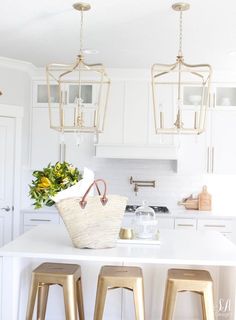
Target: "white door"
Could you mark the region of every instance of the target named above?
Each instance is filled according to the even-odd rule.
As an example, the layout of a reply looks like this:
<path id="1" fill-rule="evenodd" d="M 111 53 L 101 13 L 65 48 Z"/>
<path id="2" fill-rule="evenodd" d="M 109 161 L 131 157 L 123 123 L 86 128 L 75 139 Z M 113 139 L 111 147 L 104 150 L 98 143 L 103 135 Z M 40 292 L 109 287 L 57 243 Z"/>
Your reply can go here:
<path id="1" fill-rule="evenodd" d="M 13 189 L 14 167 L 14 158 L 15 120 L 12 118 L 4 117 L 0 117 L 0 246 L 7 242 L 11 240 L 12 236 L 12 221 Z"/>

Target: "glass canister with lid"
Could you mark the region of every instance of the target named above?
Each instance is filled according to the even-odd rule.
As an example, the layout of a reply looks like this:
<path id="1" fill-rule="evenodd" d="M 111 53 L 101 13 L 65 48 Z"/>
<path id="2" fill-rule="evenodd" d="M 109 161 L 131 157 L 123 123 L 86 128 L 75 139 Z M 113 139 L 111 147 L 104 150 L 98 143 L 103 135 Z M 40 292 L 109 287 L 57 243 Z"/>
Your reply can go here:
<path id="1" fill-rule="evenodd" d="M 135 212 L 134 225 L 134 233 L 136 238 L 147 239 L 152 239 L 156 237 L 157 233 L 157 221 L 154 210 L 150 207 L 148 206 L 146 201 L 143 201 L 143 202 L 142 206 L 138 207 Z"/>

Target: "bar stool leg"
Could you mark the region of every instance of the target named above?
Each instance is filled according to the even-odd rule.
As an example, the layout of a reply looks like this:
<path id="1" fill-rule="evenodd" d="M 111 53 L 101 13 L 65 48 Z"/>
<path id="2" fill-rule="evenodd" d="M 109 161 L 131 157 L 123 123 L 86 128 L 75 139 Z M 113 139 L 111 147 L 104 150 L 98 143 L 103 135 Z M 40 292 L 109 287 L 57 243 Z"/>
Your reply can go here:
<path id="1" fill-rule="evenodd" d="M 38 294 L 37 311 L 37 320 L 43 320 L 45 319 L 46 309 L 48 297 L 49 286 L 48 284 L 40 283 L 38 286 Z"/>
<path id="2" fill-rule="evenodd" d="M 204 289 L 203 293 L 204 307 L 205 312 L 204 319 L 209 320 L 213 320 L 215 319 L 214 314 L 214 306 L 213 297 L 212 286 L 208 286 Z"/>
<path id="3" fill-rule="evenodd" d="M 78 305 L 79 317 L 80 320 L 84 320 L 85 319 L 84 316 L 84 307 L 83 303 L 82 286 L 82 281 L 80 277 L 77 281 L 77 301 Z"/>
<path id="4" fill-rule="evenodd" d="M 143 282 L 140 278 L 140 282 L 139 279 L 135 284 L 133 288 L 134 304 L 135 308 L 136 320 L 144 320 L 145 318 L 144 298 L 144 293 Z"/>
<path id="5" fill-rule="evenodd" d="M 33 273 L 32 275 L 31 282 L 29 293 L 27 309 L 26 316 L 26 320 L 32 320 L 33 318 L 34 307 L 37 293 L 38 289 L 38 282 L 35 277 Z"/>
<path id="6" fill-rule="evenodd" d="M 96 301 L 94 315 L 94 320 L 102 320 L 103 316 L 104 309 L 106 296 L 107 292 L 107 287 L 105 283 L 99 277 L 98 284 L 96 297 Z"/>
<path id="7" fill-rule="evenodd" d="M 63 284 L 64 301 L 65 307 L 66 320 L 78 320 L 77 311 L 77 297 L 75 284 L 73 278 L 68 278 Z"/>
<path id="8" fill-rule="evenodd" d="M 168 281 L 166 287 L 165 294 L 164 303 L 163 307 L 162 320 L 172 320 L 175 307 L 175 303 L 176 299 L 177 290 L 173 284 Z"/>

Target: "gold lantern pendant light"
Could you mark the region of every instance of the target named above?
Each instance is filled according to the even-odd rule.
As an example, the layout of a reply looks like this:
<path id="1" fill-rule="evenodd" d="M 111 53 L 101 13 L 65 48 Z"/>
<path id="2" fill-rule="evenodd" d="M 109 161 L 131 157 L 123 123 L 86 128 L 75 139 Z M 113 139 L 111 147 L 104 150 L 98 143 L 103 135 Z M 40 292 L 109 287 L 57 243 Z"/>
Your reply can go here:
<path id="1" fill-rule="evenodd" d="M 80 50 L 75 62 L 71 65 L 63 64 L 49 64 L 46 68 L 48 92 L 49 119 L 51 128 L 63 133 L 69 132 L 84 133 L 94 133 L 96 136 L 104 130 L 105 117 L 106 113 L 110 82 L 104 67 L 102 64 L 87 64 L 84 59 L 83 40 L 83 12 L 90 10 L 90 5 L 85 3 L 75 3 L 73 6 L 74 9 L 79 11 L 81 15 L 80 36 Z"/>
<path id="2" fill-rule="evenodd" d="M 201 64 L 193 65 L 185 63 L 182 50 L 182 13 L 190 8 L 189 3 L 177 3 L 172 5 L 172 8 L 180 13 L 179 20 L 179 50 L 175 64 L 154 64 L 152 67 L 152 82 L 153 104 L 153 108 L 155 128 L 156 133 L 171 134 L 201 134 L 205 129 L 207 108 L 209 103 L 209 93 L 212 70 L 210 64 Z"/>

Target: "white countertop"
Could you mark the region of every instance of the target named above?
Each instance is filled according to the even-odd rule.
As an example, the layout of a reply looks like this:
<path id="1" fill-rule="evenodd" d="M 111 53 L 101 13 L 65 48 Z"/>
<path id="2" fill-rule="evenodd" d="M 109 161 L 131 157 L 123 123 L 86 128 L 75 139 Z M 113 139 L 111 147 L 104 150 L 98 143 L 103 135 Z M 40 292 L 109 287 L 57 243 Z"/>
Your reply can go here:
<path id="1" fill-rule="evenodd" d="M 187 230 L 162 230 L 160 235 L 161 245 L 134 245 L 120 244 L 116 247 L 111 249 L 78 249 L 73 246 L 64 225 L 42 225 L 32 229 L 0 249 L 0 256 L 7 257 L 23 257 L 32 258 L 55 259 L 83 261 L 104 261 L 130 263 L 149 263 L 162 264 L 185 265 L 193 265 L 236 266 L 236 246 L 218 232 L 203 232 Z"/>
<path id="2" fill-rule="evenodd" d="M 232 211 L 231 212 L 227 212 L 220 210 L 207 211 L 191 210 L 187 210 L 181 206 L 177 206 L 175 207 L 170 207 L 170 213 L 166 214 L 160 213 L 162 214 L 157 214 L 155 215 L 159 218 L 183 218 L 204 219 L 232 219 L 236 220 L 236 212 Z M 45 207 L 41 209 L 35 209 L 32 207 L 21 209 L 21 212 L 28 213 L 52 213 L 58 214 L 58 213 L 57 209 L 53 206 L 54 207 Z M 132 216 L 135 214 L 133 213 L 126 212 L 125 215 L 128 216 Z"/>

